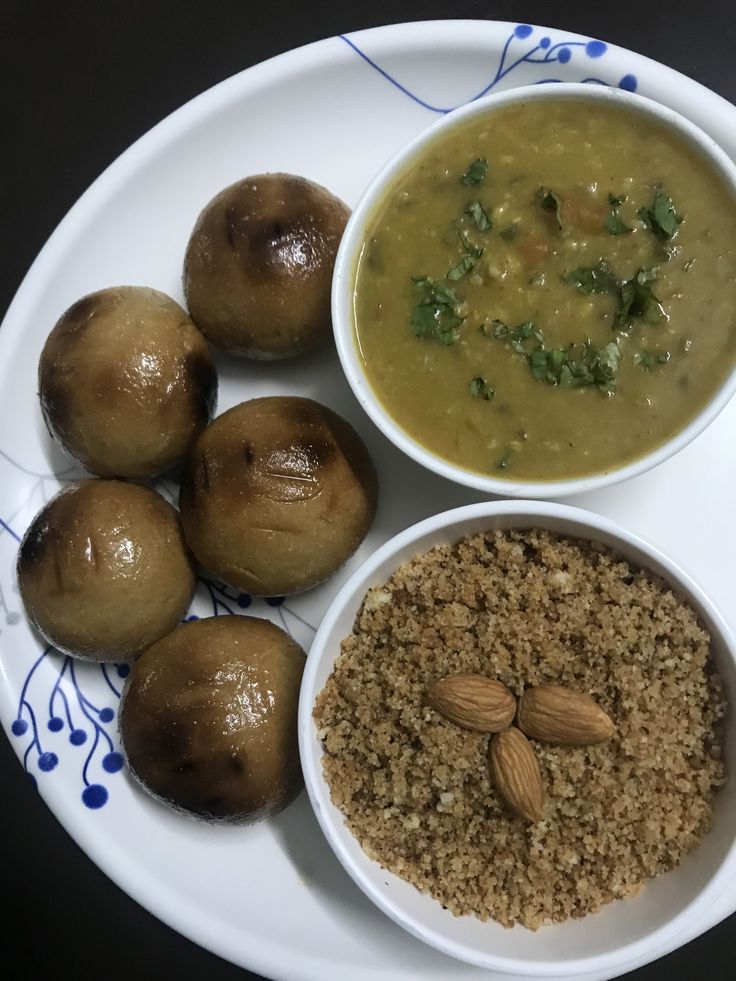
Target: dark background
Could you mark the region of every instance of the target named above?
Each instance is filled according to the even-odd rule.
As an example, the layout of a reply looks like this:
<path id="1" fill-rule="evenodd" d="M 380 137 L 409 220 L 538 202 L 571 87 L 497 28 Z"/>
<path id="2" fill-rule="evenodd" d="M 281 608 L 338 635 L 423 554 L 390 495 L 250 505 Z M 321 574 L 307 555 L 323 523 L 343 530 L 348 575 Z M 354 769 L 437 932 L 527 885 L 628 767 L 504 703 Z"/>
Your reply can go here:
<path id="1" fill-rule="evenodd" d="M 4 312 L 38 250 L 79 195 L 127 146 L 174 109 L 213 84 L 268 57 L 313 40 L 366 27 L 419 19 L 484 18 L 544 24 L 592 35 L 638 51 L 690 75 L 732 101 L 736 101 L 736 15 L 731 0 L 582 2 L 576 0 L 472 2 L 364 0 L 284 4 L 229 0 L 0 0 L 0 115 L 3 136 L 0 169 L 1 258 L 0 267 L 0 314 Z M 255 978 L 198 948 L 155 920 L 102 875 L 62 830 L 28 784 L 6 739 L 0 738 L 0 862 L 4 911 L 0 927 L 6 969 L 27 978 L 128 980 L 176 977 L 189 981 Z M 732 917 L 705 936 L 655 964 L 626 976 L 629 981 L 682 981 L 736 977 L 736 917 Z"/>

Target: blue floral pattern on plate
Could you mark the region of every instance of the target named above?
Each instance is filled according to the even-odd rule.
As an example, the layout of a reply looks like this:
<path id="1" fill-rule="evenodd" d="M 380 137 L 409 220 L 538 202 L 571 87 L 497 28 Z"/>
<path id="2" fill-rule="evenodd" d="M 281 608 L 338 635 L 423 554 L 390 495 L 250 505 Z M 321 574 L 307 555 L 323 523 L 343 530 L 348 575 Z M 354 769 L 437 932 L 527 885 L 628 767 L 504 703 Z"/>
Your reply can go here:
<path id="1" fill-rule="evenodd" d="M 519 24 L 513 29 L 502 49 L 495 72 L 486 86 L 466 101 L 472 102 L 488 94 L 514 71 L 523 65 L 535 65 L 544 66 L 539 72 L 545 72 L 548 66 L 569 64 L 579 53 L 586 71 L 589 62 L 603 58 L 608 50 L 607 44 L 599 40 L 587 40 L 567 39 L 555 42 L 546 34 L 534 37 L 542 32 L 528 24 Z M 341 39 L 361 58 L 389 82 L 420 106 L 434 113 L 441 114 L 449 113 L 461 105 L 439 106 L 432 104 L 410 90 L 371 58 L 348 35 L 340 35 Z M 637 77 L 633 74 L 626 74 L 618 80 L 617 87 L 629 91 L 636 91 L 638 87 Z M 610 84 L 599 77 L 587 74 L 578 81 L 596 84 Z M 535 80 L 535 84 L 561 82 L 562 78 L 545 75 Z"/>

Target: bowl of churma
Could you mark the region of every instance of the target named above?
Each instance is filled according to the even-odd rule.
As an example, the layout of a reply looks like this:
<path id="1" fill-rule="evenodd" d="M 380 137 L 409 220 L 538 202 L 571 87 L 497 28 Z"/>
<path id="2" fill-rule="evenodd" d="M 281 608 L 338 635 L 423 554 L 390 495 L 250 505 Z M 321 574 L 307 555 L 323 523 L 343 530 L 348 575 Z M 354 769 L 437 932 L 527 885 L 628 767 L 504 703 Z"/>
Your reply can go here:
<path id="1" fill-rule="evenodd" d="M 375 904 L 407 931 L 445 953 L 478 966 L 524 976 L 613 976 L 663 954 L 696 933 L 697 913 L 713 901 L 736 870 L 736 801 L 730 769 L 736 748 L 731 706 L 736 698 L 736 643 L 723 619 L 696 583 L 660 550 L 600 515 L 553 503 L 515 501 L 475 504 L 429 518 L 397 535 L 367 560 L 338 593 L 316 636 L 304 675 L 299 708 L 300 750 L 306 785 L 321 827 L 342 865 Z"/>

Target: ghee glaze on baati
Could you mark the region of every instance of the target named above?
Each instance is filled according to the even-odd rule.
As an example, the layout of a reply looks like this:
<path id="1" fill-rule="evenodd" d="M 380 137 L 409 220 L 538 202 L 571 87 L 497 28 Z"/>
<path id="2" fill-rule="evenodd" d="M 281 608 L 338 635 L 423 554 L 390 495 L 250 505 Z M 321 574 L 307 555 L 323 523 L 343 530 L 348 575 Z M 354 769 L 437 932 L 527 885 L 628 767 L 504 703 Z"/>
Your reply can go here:
<path id="1" fill-rule="evenodd" d="M 185 614 L 195 590 L 196 576 L 191 556 L 184 539 L 176 510 L 154 490 L 125 481 L 93 479 L 69 484 L 38 513 L 27 530 L 19 550 L 17 570 L 20 592 L 29 620 L 52 645 L 73 656 L 111 662 L 132 658 L 173 629 Z"/>
<path id="2" fill-rule="evenodd" d="M 120 714 L 120 729 L 123 747 L 132 772 L 146 790 L 165 803 L 205 819 L 249 823 L 279 812 L 296 796 L 302 785 L 297 739 L 297 708 L 300 682 L 305 661 L 304 651 L 286 632 L 267 620 L 243 616 L 224 616 L 186 622 L 148 649 L 134 665 L 123 696 Z"/>
<path id="3" fill-rule="evenodd" d="M 210 201 L 199 216 L 190 237 L 185 256 L 184 287 L 189 310 L 195 323 L 212 343 L 236 355 L 257 359 L 280 359 L 312 351 L 328 339 L 331 329 L 330 300 L 331 280 L 336 254 L 350 210 L 325 188 L 301 177 L 279 173 L 248 177 L 222 190 Z"/>
<path id="4" fill-rule="evenodd" d="M 39 362 L 39 392 L 42 411 L 49 431 L 68 453 L 91 472 L 103 477 L 142 478 L 154 476 L 181 462 L 194 439 L 214 415 L 218 387 L 216 371 L 206 341 L 181 306 L 164 293 L 144 287 L 120 286 L 89 294 L 72 305 L 57 322 L 46 342 Z"/>
<path id="5" fill-rule="evenodd" d="M 377 498 L 377 475 L 365 445 L 350 424 L 328 408 L 312 400 L 294 397 L 269 397 L 244 402 L 219 416 L 201 435 L 192 450 L 183 472 L 180 500 L 182 522 L 189 545 L 203 566 L 226 582 L 251 594 L 275 596 L 307 590 L 331 576 L 359 546 L 373 521 Z"/>

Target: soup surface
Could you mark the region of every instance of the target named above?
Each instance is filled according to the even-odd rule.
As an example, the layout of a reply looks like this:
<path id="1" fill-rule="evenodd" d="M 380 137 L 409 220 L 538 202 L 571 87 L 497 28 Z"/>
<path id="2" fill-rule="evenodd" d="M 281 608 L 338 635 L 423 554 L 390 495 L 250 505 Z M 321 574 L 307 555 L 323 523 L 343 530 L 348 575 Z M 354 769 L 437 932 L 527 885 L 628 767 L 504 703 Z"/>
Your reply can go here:
<path id="1" fill-rule="evenodd" d="M 439 456 L 470 470 L 508 479 L 557 480 L 616 469 L 654 449 L 684 427 L 711 398 L 733 368 L 736 357 L 736 203 L 710 164 L 673 132 L 632 111 L 561 98 L 504 107 L 439 136 L 400 177 L 373 215 L 357 266 L 354 297 L 357 341 L 370 384 L 388 412 L 405 431 Z"/>

